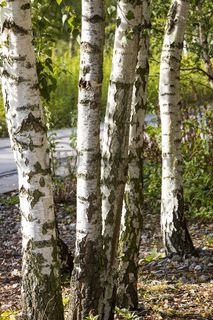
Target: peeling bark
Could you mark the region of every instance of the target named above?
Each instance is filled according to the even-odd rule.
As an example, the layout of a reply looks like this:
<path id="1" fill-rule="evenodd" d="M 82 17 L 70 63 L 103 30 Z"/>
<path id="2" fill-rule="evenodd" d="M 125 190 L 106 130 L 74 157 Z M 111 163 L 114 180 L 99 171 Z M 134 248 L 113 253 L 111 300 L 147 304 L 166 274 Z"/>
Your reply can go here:
<path id="1" fill-rule="evenodd" d="M 119 248 L 119 259 L 120 263 L 119 270 L 119 281 L 117 297 L 117 302 L 118 306 L 133 309 L 138 309 L 138 303 L 137 285 L 138 275 L 138 268 L 139 252 L 143 219 L 143 146 L 144 124 L 145 111 L 147 95 L 147 91 L 149 67 L 148 57 L 150 34 L 150 0 L 144 0 L 141 7 L 142 11 L 141 31 L 135 76 L 135 81 L 133 91 L 131 111 L 128 162 L 128 177 L 125 188 L 123 207 L 121 228 Z"/>
<path id="2" fill-rule="evenodd" d="M 29 0 L 8 1 L 6 6 L 1 9 L 1 32 L 2 77 L 2 88 L 9 134 L 18 171 L 20 196 L 20 206 L 22 218 L 22 250 L 23 254 L 22 273 L 22 285 L 23 319 L 39 319 L 59 320 L 64 318 L 60 284 L 58 254 L 52 187 L 50 171 L 47 139 L 40 102 L 35 56 L 32 44 L 32 32 Z"/>
<path id="3" fill-rule="evenodd" d="M 113 318 L 113 312 L 115 304 L 116 292 L 116 284 L 117 252 L 124 191 L 125 184 L 127 176 L 128 152 L 129 128 L 132 94 L 134 79 L 138 47 L 138 33 L 141 14 L 141 1 L 123 1 L 118 1 L 117 12 L 117 25 L 115 37 L 112 66 L 108 96 L 107 108 L 105 120 L 102 161 L 102 203 L 103 225 L 103 234 L 106 263 L 104 285 L 104 308 L 102 317 L 106 320 Z"/>
<path id="4" fill-rule="evenodd" d="M 103 296 L 101 282 L 101 272 L 103 268 L 102 251 L 103 253 L 102 236 L 100 181 L 101 155 L 100 157 L 100 118 L 99 114 L 101 101 L 102 71 L 103 59 L 104 29 L 104 9 L 102 0 L 82 0 L 82 28 L 80 62 L 79 95 L 78 106 L 78 123 L 77 142 L 78 158 L 77 181 L 77 210 L 76 247 L 75 266 L 73 279 L 75 288 L 70 308 L 69 319 L 85 319 L 91 311 L 94 315 L 98 315 L 100 311 L 101 297 Z"/>
<path id="5" fill-rule="evenodd" d="M 161 116 L 162 130 L 162 182 L 161 215 L 161 224 L 165 249 L 167 255 L 177 254 L 182 255 L 194 252 L 194 248 L 188 232 L 184 215 L 183 185 L 182 176 L 181 134 L 181 124 L 180 115 L 181 109 L 180 88 L 180 68 L 182 53 L 184 35 L 189 9 L 189 1 L 181 0 L 173 0 L 168 15 L 168 21 L 166 26 L 163 46 L 161 58 L 159 92 L 159 100 Z"/>

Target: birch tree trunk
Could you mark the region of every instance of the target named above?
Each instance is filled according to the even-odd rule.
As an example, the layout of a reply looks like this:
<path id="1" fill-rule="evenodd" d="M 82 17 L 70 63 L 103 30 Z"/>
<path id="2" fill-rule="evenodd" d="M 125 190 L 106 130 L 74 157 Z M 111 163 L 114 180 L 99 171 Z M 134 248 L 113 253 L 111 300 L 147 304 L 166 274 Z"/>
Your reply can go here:
<path id="1" fill-rule="evenodd" d="M 204 22 L 201 20 L 203 19 L 202 12 L 202 6 L 200 3 L 197 7 L 198 15 L 200 15 L 199 20 L 198 28 L 199 32 L 199 40 L 201 48 L 203 61 L 206 73 L 209 83 L 210 86 L 213 90 L 213 69 L 210 57 L 208 52 L 209 52 L 207 35 L 208 33 L 208 29 L 207 31 Z"/>
<path id="2" fill-rule="evenodd" d="M 115 271 L 117 267 L 117 253 L 124 189 L 127 175 L 128 153 L 129 127 L 132 93 L 135 71 L 138 48 L 138 26 L 140 22 L 141 12 L 141 1 L 127 1 L 121 0 L 117 2 L 117 25 L 115 37 L 112 66 L 108 96 L 108 100 L 105 121 L 103 145 L 102 184 L 102 203 L 104 248 L 106 257 L 106 268 L 104 288 L 105 288 L 104 297 L 104 304 L 103 319 L 107 320 L 113 318 L 113 311 L 115 303 L 116 292 L 115 281 Z"/>
<path id="3" fill-rule="evenodd" d="M 101 277 L 101 272 L 103 264 L 102 255 L 103 250 L 102 239 L 102 225 L 101 206 L 100 183 L 101 156 L 100 153 L 100 120 L 99 113 L 101 101 L 102 72 L 103 56 L 104 32 L 104 15 L 103 0 L 82 0 L 82 32 L 81 43 L 80 66 L 79 92 L 78 109 L 78 125 L 77 140 L 78 160 L 77 183 L 77 217 L 75 271 L 76 290 L 74 294 L 75 298 L 72 304 L 70 318 L 75 319 L 85 319 L 91 311 L 94 315 L 98 315 L 100 311 L 100 301 L 102 296 Z"/>
<path id="4" fill-rule="evenodd" d="M 143 0 L 142 9 L 141 33 L 140 38 L 134 86 L 133 91 L 131 111 L 129 146 L 128 179 L 126 183 L 123 206 L 119 251 L 120 258 L 119 275 L 119 281 L 117 297 L 117 304 L 121 307 L 133 309 L 138 309 L 138 303 L 137 284 L 138 276 L 138 264 L 142 225 L 143 223 L 143 146 L 144 124 L 145 110 L 147 94 L 148 77 L 149 69 L 148 57 L 150 34 L 150 0 Z"/>
<path id="5" fill-rule="evenodd" d="M 47 139 L 40 102 L 35 56 L 32 44 L 32 35 L 30 9 L 30 1 L 26 0 L 8 1 L 5 7 L 1 8 L 1 52 L 3 65 L 2 70 L 2 89 L 9 133 L 18 171 L 21 215 L 22 215 L 22 248 L 23 252 L 22 281 L 23 319 L 33 319 L 40 320 L 44 319 L 55 320 L 63 319 L 63 309 L 59 276 L 59 267 L 52 188 L 50 170 Z"/>
<path id="6" fill-rule="evenodd" d="M 180 91 L 180 66 L 182 53 L 184 33 L 186 25 L 189 8 L 189 1 L 181 0 L 173 0 L 170 7 L 165 33 L 161 58 L 160 71 L 159 96 L 162 128 L 162 187 L 161 210 L 161 224 L 165 249 L 167 255 L 177 254 L 181 255 L 193 253 L 194 249 L 186 224 L 184 216 L 184 205 L 183 192 L 182 169 L 181 142 L 181 129 L 180 110 L 181 106 Z"/>

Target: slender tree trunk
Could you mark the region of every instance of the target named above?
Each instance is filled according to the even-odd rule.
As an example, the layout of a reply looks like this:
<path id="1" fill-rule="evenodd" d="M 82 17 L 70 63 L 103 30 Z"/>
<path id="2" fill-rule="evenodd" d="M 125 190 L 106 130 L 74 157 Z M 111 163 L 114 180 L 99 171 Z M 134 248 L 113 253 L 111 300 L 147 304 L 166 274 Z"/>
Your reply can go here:
<path id="1" fill-rule="evenodd" d="M 213 69 L 210 57 L 208 52 L 209 52 L 207 35 L 208 33 L 208 29 L 207 31 L 204 23 L 202 20 L 202 6 L 200 3 L 197 8 L 198 12 L 198 15 L 200 15 L 199 20 L 198 28 L 199 32 L 199 40 L 201 48 L 204 65 L 208 80 L 211 88 L 213 89 Z"/>
<path id="2" fill-rule="evenodd" d="M 101 160 L 100 151 L 100 119 L 99 115 L 101 100 L 102 70 L 103 58 L 104 30 L 104 17 L 103 0 L 82 0 L 82 27 L 81 48 L 79 89 L 78 112 L 78 129 L 77 140 L 78 160 L 77 183 L 77 217 L 75 271 L 76 288 L 70 314 L 70 318 L 75 319 L 85 319 L 91 311 L 94 315 L 98 315 L 100 311 L 100 301 L 102 296 L 101 277 L 101 272 L 103 264 L 102 255 L 103 250 L 102 239 L 102 221 L 101 210 L 100 177 Z"/>
<path id="3" fill-rule="evenodd" d="M 117 267 L 117 253 L 124 189 L 127 175 L 128 153 L 129 126 L 131 107 L 132 93 L 138 48 L 138 27 L 141 15 L 141 1 L 135 2 L 121 0 L 117 2 L 117 26 L 115 34 L 115 38 L 111 76 L 110 81 L 106 116 L 105 121 L 103 149 L 102 180 L 102 192 L 103 196 L 102 201 L 103 227 L 104 247 L 106 258 L 106 268 L 104 288 L 105 288 L 104 297 L 104 304 L 103 319 L 107 320 L 112 319 L 116 293 L 115 282 L 115 271 Z"/>
<path id="4" fill-rule="evenodd" d="M 140 39 L 136 70 L 135 81 L 133 90 L 130 125 L 129 148 L 128 179 L 126 185 L 123 206 L 121 229 L 119 249 L 120 258 L 119 277 L 119 281 L 117 297 L 117 304 L 121 307 L 136 309 L 138 308 L 138 298 L 137 289 L 139 252 L 143 219 L 143 146 L 144 124 L 145 110 L 147 94 L 147 90 L 149 67 L 148 61 L 150 21 L 150 0 L 144 0 L 142 6 L 142 27 Z"/>
<path id="5" fill-rule="evenodd" d="M 165 249 L 167 255 L 178 254 L 183 255 L 189 253 L 193 253 L 194 249 L 190 236 L 188 232 L 184 215 L 183 183 L 182 178 L 181 132 L 180 109 L 181 108 L 180 89 L 180 66 L 182 53 L 184 33 L 188 16 L 189 6 L 189 1 L 181 0 L 173 0 L 170 7 L 165 33 L 161 59 L 160 72 L 159 99 L 161 115 L 162 131 L 162 188 L 161 211 L 161 224 Z"/>
<path id="6" fill-rule="evenodd" d="M 52 188 L 52 183 L 50 171 L 47 139 L 40 102 L 35 56 L 32 45 L 32 35 L 30 9 L 30 1 L 26 0 L 8 1 L 5 7 L 1 8 L 1 50 L 3 67 L 2 72 L 2 89 L 9 133 L 18 171 L 20 199 L 20 206 L 22 217 L 22 248 L 23 252 L 22 281 L 23 319 L 33 319 L 40 320 L 44 319 L 55 320 L 63 319 L 63 309 L 60 284 L 58 254 Z"/>

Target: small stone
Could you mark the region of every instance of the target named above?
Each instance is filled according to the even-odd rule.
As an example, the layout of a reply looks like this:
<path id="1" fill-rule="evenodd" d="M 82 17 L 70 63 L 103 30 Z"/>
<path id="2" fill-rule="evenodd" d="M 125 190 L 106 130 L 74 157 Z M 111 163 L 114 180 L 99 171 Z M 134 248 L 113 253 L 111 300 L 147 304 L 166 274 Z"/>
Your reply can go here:
<path id="1" fill-rule="evenodd" d="M 205 282 L 209 281 L 209 277 L 205 275 L 201 275 L 199 278 L 199 279 L 201 282 Z"/>
<path id="2" fill-rule="evenodd" d="M 202 266 L 201 265 L 197 265 L 194 267 L 194 271 L 201 271 L 202 270 Z"/>
<path id="3" fill-rule="evenodd" d="M 73 223 L 69 225 L 69 229 L 72 230 L 76 230 L 76 225 L 77 224 Z"/>
<path id="4" fill-rule="evenodd" d="M 194 269 L 196 266 L 195 262 L 194 264 L 193 262 L 189 267 L 189 271 L 194 271 Z"/>
<path id="5" fill-rule="evenodd" d="M 207 264 L 208 269 L 213 269 L 213 263 L 211 262 Z"/>

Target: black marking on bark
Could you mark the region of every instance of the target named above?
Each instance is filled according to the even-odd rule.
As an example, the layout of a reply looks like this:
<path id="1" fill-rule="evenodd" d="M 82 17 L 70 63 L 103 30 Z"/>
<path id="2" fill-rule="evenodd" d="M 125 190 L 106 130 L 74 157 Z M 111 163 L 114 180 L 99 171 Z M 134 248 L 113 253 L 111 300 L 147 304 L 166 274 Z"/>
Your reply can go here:
<path id="1" fill-rule="evenodd" d="M 19 134 L 25 132 L 33 131 L 38 132 L 42 132 L 42 133 L 46 132 L 46 129 L 43 123 L 43 122 L 40 117 L 36 117 L 30 112 L 27 117 L 22 122 L 20 127 L 16 132 L 16 134 Z"/>
<path id="2" fill-rule="evenodd" d="M 102 16 L 98 15 L 95 15 L 91 17 L 84 16 L 85 20 L 88 22 L 95 23 L 99 23 L 104 21 L 104 18 Z"/>
<path id="3" fill-rule="evenodd" d="M 26 35 L 30 32 L 29 31 L 18 25 L 11 19 L 6 19 L 3 24 L 2 29 L 2 34 L 4 31 L 4 29 L 8 29 L 8 30 L 12 29 L 14 33 L 19 34 Z"/>
<path id="4" fill-rule="evenodd" d="M 37 110 L 35 111 L 39 110 L 39 106 L 40 108 L 39 104 L 31 104 L 29 103 L 27 104 L 16 108 L 17 111 L 22 111 L 29 110 L 33 111 Z"/>
<path id="5" fill-rule="evenodd" d="M 81 42 L 81 48 L 82 52 L 91 53 L 95 54 L 96 53 L 100 53 L 100 47 L 96 45 L 94 45 L 88 42 Z"/>
<path id="6" fill-rule="evenodd" d="M 3 70 L 2 75 L 3 76 L 8 79 L 10 79 L 14 81 L 16 81 L 14 82 L 18 84 L 20 83 L 28 81 L 29 80 L 22 78 L 24 77 L 16 77 L 15 75 L 11 74 L 6 70 Z"/>
<path id="7" fill-rule="evenodd" d="M 89 90 L 91 88 L 91 84 L 90 81 L 87 81 L 82 78 L 79 80 L 79 86 L 80 90 L 84 89 Z"/>
<path id="8" fill-rule="evenodd" d="M 40 174 L 44 176 L 49 175 L 50 175 L 51 171 L 50 168 L 43 169 L 40 164 L 39 162 L 36 162 L 34 166 L 35 170 L 36 171 L 31 171 L 28 175 L 28 181 L 29 183 L 33 176 L 34 176 L 38 174 Z M 41 179 L 43 178 L 42 176 Z"/>
<path id="9" fill-rule="evenodd" d="M 45 222 L 42 226 L 42 233 L 43 235 L 47 234 L 49 230 L 54 230 L 56 226 L 55 223 L 55 221 L 51 221 L 53 222 Z"/>
<path id="10" fill-rule="evenodd" d="M 88 65 L 86 66 L 84 66 L 82 71 L 84 76 L 90 72 L 90 66 Z"/>
<path id="11" fill-rule="evenodd" d="M 37 204 L 41 197 L 44 197 L 45 195 L 44 193 L 38 190 L 34 190 L 33 192 L 29 192 L 29 196 L 30 196 L 29 200 L 30 200 L 32 196 L 31 204 L 31 208 L 35 208 L 33 207 Z"/>
<path id="12" fill-rule="evenodd" d="M 39 181 L 40 186 L 43 187 L 45 186 L 45 181 L 44 177 L 41 177 Z"/>
<path id="13" fill-rule="evenodd" d="M 30 9 L 31 5 L 30 7 L 30 3 L 27 3 L 21 6 L 21 10 L 26 10 Z"/>
<path id="14" fill-rule="evenodd" d="M 30 85 L 30 89 L 34 90 L 38 90 L 39 89 L 39 85 L 37 81 L 36 83 L 31 86 Z"/>

